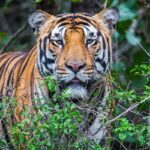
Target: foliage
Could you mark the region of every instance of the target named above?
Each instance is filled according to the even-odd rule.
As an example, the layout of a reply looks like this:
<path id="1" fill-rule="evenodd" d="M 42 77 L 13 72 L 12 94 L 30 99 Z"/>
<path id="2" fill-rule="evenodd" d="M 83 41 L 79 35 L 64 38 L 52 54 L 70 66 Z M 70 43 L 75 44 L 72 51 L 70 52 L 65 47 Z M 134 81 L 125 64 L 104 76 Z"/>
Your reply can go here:
<path id="1" fill-rule="evenodd" d="M 21 122 L 14 124 L 10 131 L 10 133 L 12 140 L 11 142 L 14 143 L 15 146 L 20 147 L 24 149 L 34 150 L 39 149 L 75 149 L 102 150 L 100 146 L 91 141 L 85 137 L 82 133 L 78 132 L 78 125 L 81 123 L 82 117 L 80 113 L 76 108 L 75 104 L 74 104 L 67 99 L 68 98 L 68 94 L 64 90 L 60 95 L 56 94 L 57 92 L 57 86 L 56 82 L 53 77 L 47 77 L 44 81 L 41 86 L 45 84 L 46 84 L 51 92 L 52 96 L 52 98 L 53 99 L 44 101 L 39 99 L 34 99 L 32 103 L 37 104 L 30 110 L 32 113 L 29 113 L 28 108 L 25 108 L 21 113 L 22 117 L 24 118 Z M 4 141 L 0 141 L 0 145 L 2 146 Z M 63 105 L 64 106 L 58 105 L 61 103 L 57 102 L 60 101 Z M 7 110 L 5 106 L 4 111 Z M 34 111 L 37 110 L 37 112 L 33 112 L 31 111 Z M 13 100 L 12 104 L 15 101 Z"/>
<path id="2" fill-rule="evenodd" d="M 136 65 L 131 71 L 135 76 L 139 76 L 146 77 L 146 81 L 148 81 L 141 87 L 137 89 L 133 89 L 133 87 L 128 87 L 128 89 L 125 89 L 121 84 L 120 85 L 114 77 L 113 81 L 115 87 L 109 98 L 110 100 L 112 99 L 116 99 L 118 100 L 118 104 L 115 109 L 114 116 L 118 116 L 123 113 L 123 115 L 117 118 L 116 122 L 114 123 L 113 124 L 113 135 L 120 141 L 126 145 L 128 143 L 134 144 L 137 146 L 141 148 L 148 148 L 148 142 L 149 137 L 148 133 L 150 128 L 148 122 L 148 120 L 149 116 L 148 116 L 147 112 L 149 107 L 148 107 L 150 103 L 150 86 L 149 88 L 150 75 L 149 73 L 150 65 L 146 64 L 141 64 L 143 65 Z M 144 114 L 147 114 L 146 118 Z M 137 107 L 133 106 L 137 105 Z M 116 78 L 116 73 L 115 76 Z"/>
<path id="3" fill-rule="evenodd" d="M 146 126 L 139 124 L 141 125 L 135 125 L 129 122 L 130 121 L 126 118 L 120 118 L 119 120 L 118 118 L 117 124 L 118 122 L 117 126 L 118 126 L 117 128 L 113 130 L 114 134 L 117 135 L 118 139 L 124 142 L 126 142 L 130 143 L 131 141 L 135 143 L 135 142 L 144 147 L 145 147 L 147 142 L 148 136 L 147 132 L 148 130 L 148 126 L 144 125 Z"/>

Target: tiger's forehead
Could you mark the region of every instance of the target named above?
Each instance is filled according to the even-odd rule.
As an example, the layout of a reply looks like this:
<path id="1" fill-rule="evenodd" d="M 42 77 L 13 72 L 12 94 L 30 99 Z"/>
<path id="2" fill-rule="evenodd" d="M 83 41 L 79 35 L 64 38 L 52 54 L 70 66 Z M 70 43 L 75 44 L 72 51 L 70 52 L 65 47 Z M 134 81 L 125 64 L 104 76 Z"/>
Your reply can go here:
<path id="1" fill-rule="evenodd" d="M 56 38 L 58 38 L 54 35 L 61 35 L 63 37 L 65 34 L 66 30 L 71 29 L 75 30 L 76 29 L 78 28 L 83 30 L 85 37 L 88 36 L 92 31 L 96 35 L 99 29 L 99 26 L 95 19 L 90 14 L 84 13 L 69 13 L 67 14 L 61 14 L 56 16 L 53 21 L 50 20 L 44 25 L 42 29 L 42 33 L 44 33 L 49 35 L 55 39 Z M 43 35 L 40 36 L 44 36 L 44 34 Z"/>
<path id="2" fill-rule="evenodd" d="M 84 16 L 88 17 L 92 17 L 92 15 L 91 14 L 79 12 L 80 13 L 64 13 L 56 15 L 57 18 L 65 17 L 69 16 L 67 17 L 78 16 L 80 15 L 81 17 L 81 15 Z"/>
<path id="3" fill-rule="evenodd" d="M 61 14 L 56 16 L 57 24 L 64 25 L 76 26 L 80 25 L 84 25 L 89 26 L 91 23 L 91 25 L 95 25 L 96 23 L 90 14 L 84 13 L 71 13 L 69 14 Z"/>
<path id="4" fill-rule="evenodd" d="M 49 29 L 49 33 L 51 32 L 52 34 L 51 35 L 55 34 L 53 33 L 62 33 L 62 34 L 68 29 L 76 30 L 77 28 L 80 29 L 85 30 L 83 31 L 88 30 L 89 32 L 92 31 L 96 31 L 97 25 L 97 24 L 94 20 L 90 14 L 82 13 L 71 13 L 69 14 L 63 14 L 57 15 L 53 22 L 51 23 L 53 24 L 51 29 Z"/>
<path id="5" fill-rule="evenodd" d="M 93 25 L 85 24 L 86 23 L 79 21 L 81 22 L 75 22 L 75 20 L 72 24 L 72 22 L 70 23 L 66 22 L 68 23 L 64 23 L 58 24 L 55 26 L 54 27 L 50 32 L 50 34 L 52 39 L 56 39 L 60 37 L 64 37 L 65 35 L 69 35 L 71 36 L 72 34 L 76 35 L 76 38 L 78 34 L 83 35 L 81 36 L 86 37 L 91 33 L 93 33 L 93 36 L 96 36 L 98 32 L 98 31 Z M 69 34 L 66 34 L 67 33 Z"/>
<path id="6" fill-rule="evenodd" d="M 42 29 L 44 30 L 43 32 L 43 34 L 45 30 L 45 33 L 48 32 L 52 31 L 57 25 L 57 28 L 62 27 L 68 27 L 66 28 L 75 27 L 80 27 L 82 28 L 86 26 L 86 27 L 91 26 L 91 25 L 96 27 L 97 29 L 98 25 L 97 23 L 94 19 L 90 14 L 82 13 L 70 13 L 66 14 L 62 14 L 55 16 L 53 20 L 49 19 L 45 24 Z"/>

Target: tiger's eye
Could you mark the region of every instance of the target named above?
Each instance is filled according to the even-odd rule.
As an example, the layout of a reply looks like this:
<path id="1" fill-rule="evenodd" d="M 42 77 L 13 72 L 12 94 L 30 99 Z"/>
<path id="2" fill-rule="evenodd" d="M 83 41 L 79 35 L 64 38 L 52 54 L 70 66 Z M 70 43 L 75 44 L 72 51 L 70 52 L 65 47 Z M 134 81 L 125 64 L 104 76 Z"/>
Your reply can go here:
<path id="1" fill-rule="evenodd" d="M 93 39 L 87 39 L 87 44 L 91 44 L 96 40 Z"/>
<path id="2" fill-rule="evenodd" d="M 63 45 L 63 41 L 61 40 L 56 40 L 55 42 L 59 45 Z"/>

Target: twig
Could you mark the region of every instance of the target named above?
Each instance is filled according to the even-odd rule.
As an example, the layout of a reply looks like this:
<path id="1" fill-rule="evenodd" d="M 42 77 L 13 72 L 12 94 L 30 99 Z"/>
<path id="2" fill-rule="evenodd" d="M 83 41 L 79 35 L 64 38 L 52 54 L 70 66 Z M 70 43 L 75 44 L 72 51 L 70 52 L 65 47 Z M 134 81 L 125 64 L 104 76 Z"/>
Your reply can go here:
<path id="1" fill-rule="evenodd" d="M 9 40 L 7 43 L 0 51 L 0 53 L 1 53 L 6 50 L 9 46 L 14 40 L 15 38 L 16 40 L 16 36 L 17 37 L 27 28 L 28 24 L 29 23 L 25 23 L 22 27 L 15 32 L 13 36 L 12 34 L 12 38 L 11 36 Z"/>
<path id="2" fill-rule="evenodd" d="M 106 121 L 106 125 L 107 125 L 115 121 L 126 114 L 130 111 L 137 107 L 141 104 L 145 102 L 149 99 L 150 99 L 150 96 L 147 97 L 143 100 L 139 102 L 134 104 L 127 109 L 122 113 L 116 117 L 111 120 L 107 122 Z"/>
<path id="3" fill-rule="evenodd" d="M 104 9 L 107 8 L 108 0 L 105 0 L 104 5 Z"/>
<path id="4" fill-rule="evenodd" d="M 113 139 L 117 141 L 124 149 L 124 150 L 128 150 L 123 144 L 123 143 L 118 140 L 118 139 L 114 137 L 110 137 L 110 139 Z"/>
<path id="5" fill-rule="evenodd" d="M 131 110 L 128 111 L 136 115 L 138 115 L 142 117 L 144 116 L 138 112 L 135 112 Z M 119 107 L 125 110 L 127 109 L 125 108 L 119 104 L 118 105 Z"/>
<path id="6" fill-rule="evenodd" d="M 136 40 L 136 41 L 138 44 L 143 50 L 147 55 L 148 56 L 150 57 L 150 55 L 146 49 L 138 42 L 134 37 L 132 33 L 125 31 L 135 40 Z"/>

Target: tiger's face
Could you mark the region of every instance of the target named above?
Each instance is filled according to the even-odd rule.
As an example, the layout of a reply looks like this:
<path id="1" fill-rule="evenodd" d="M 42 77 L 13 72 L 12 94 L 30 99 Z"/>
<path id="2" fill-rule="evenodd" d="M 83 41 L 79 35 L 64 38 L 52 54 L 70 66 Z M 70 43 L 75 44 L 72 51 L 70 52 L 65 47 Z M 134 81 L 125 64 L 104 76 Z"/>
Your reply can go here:
<path id="1" fill-rule="evenodd" d="M 59 15 L 55 17 L 41 11 L 32 14 L 29 18 L 29 23 L 34 30 L 37 38 L 37 44 L 38 52 L 37 65 L 39 69 L 40 74 L 44 77 L 48 75 L 54 75 L 55 79 L 59 81 L 59 85 L 60 89 L 68 89 L 71 99 L 88 99 L 91 86 L 96 80 L 100 80 L 104 73 L 109 69 L 109 65 L 112 61 L 111 42 L 111 36 L 114 26 L 118 20 L 119 16 L 117 9 L 108 9 L 101 12 L 93 16 L 85 13 L 65 14 Z"/>

